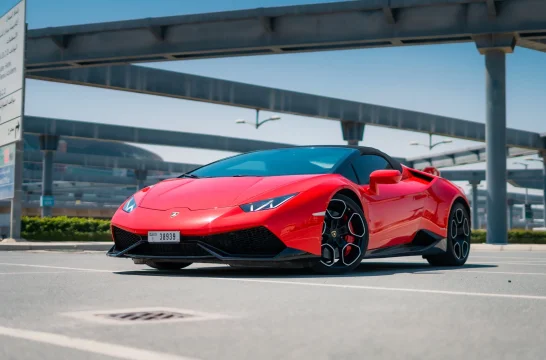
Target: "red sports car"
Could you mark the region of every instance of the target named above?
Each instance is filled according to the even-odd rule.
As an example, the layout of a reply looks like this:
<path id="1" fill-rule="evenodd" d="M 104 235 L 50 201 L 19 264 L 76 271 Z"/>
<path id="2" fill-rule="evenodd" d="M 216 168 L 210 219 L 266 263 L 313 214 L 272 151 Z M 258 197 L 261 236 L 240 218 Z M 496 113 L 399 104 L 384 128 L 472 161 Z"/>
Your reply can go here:
<path id="1" fill-rule="evenodd" d="M 468 200 L 462 190 L 433 171 L 425 172 L 406 167 L 384 153 L 374 148 L 350 146 L 304 146 L 252 152 L 226 158 L 198 168 L 177 178 L 165 180 L 139 191 L 123 203 L 113 217 L 111 227 L 114 246 L 108 252 L 109 256 L 131 258 L 137 263 L 160 269 L 181 269 L 193 263 L 222 263 L 234 266 L 276 266 L 309 267 L 321 273 L 338 274 L 355 269 L 363 259 L 415 255 L 422 256 L 435 266 L 461 266 L 469 256 L 471 231 Z"/>

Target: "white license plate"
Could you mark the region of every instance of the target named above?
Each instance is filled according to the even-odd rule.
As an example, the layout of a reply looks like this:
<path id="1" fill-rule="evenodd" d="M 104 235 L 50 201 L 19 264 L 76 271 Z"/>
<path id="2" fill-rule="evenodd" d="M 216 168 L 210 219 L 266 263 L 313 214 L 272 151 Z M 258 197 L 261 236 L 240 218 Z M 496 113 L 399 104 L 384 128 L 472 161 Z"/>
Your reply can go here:
<path id="1" fill-rule="evenodd" d="M 176 231 L 152 231 L 148 232 L 148 242 L 153 243 L 179 243 L 180 241 L 180 232 Z"/>

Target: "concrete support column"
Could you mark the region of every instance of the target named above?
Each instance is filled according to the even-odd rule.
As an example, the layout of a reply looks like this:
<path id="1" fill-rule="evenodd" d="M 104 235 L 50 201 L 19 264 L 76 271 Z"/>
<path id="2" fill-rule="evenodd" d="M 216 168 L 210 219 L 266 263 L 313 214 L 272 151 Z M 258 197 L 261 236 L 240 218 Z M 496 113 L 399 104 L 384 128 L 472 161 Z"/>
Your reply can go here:
<path id="1" fill-rule="evenodd" d="M 487 235 L 486 242 L 490 244 L 506 244 L 508 238 L 506 208 L 507 203 L 506 144 L 506 52 L 512 52 L 515 44 L 515 37 L 511 34 L 482 35 L 476 38 L 477 47 L 481 54 L 485 55 L 485 62 L 486 74 L 485 78 L 486 86 L 486 151 L 487 217 Z"/>
<path id="2" fill-rule="evenodd" d="M 40 148 L 43 153 L 42 168 L 42 196 L 53 196 L 53 163 L 54 153 L 57 149 L 59 138 L 58 136 L 40 135 Z M 41 209 L 41 217 L 50 217 L 52 214 L 52 207 L 48 206 L 42 206 Z"/>
<path id="3" fill-rule="evenodd" d="M 143 189 L 145 186 L 145 182 L 147 178 L 147 170 L 137 169 L 139 170 L 135 170 L 135 176 L 137 180 L 137 191 Z"/>
<path id="4" fill-rule="evenodd" d="M 365 125 L 364 123 L 354 122 L 349 122 L 343 121 L 339 124 L 341 124 L 343 139 L 348 142 L 348 145 L 352 145 L 356 146 L 360 143 L 358 142 L 363 140 Z"/>
<path id="5" fill-rule="evenodd" d="M 545 228 L 546 226 L 546 153 L 544 153 L 542 154 L 543 158 L 543 202 L 544 210 L 543 215 L 544 213 L 543 219 L 544 217 L 544 222 L 543 224 Z"/>
<path id="6" fill-rule="evenodd" d="M 478 185 L 480 184 L 480 180 L 475 182 L 470 182 L 471 186 L 472 186 L 471 203 L 472 208 L 471 211 L 472 229 L 475 230 L 479 229 L 479 215 L 478 211 L 479 207 L 478 198 Z"/>
<path id="7" fill-rule="evenodd" d="M 513 227 L 513 218 L 514 212 L 513 214 L 514 206 L 514 201 L 510 201 L 509 199 L 508 204 L 508 230 L 512 229 Z"/>

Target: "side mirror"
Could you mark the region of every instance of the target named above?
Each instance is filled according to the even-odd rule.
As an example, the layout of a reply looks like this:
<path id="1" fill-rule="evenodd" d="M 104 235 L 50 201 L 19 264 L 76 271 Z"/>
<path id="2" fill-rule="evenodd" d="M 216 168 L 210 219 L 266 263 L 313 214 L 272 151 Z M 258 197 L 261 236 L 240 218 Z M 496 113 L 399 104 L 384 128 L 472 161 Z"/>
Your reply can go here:
<path id="1" fill-rule="evenodd" d="M 429 174 L 440 177 L 440 171 L 436 168 L 432 166 L 427 166 L 429 167 L 425 167 L 422 171 Z"/>
<path id="2" fill-rule="evenodd" d="M 401 172 L 397 170 L 376 170 L 370 174 L 370 191 L 375 194 L 379 193 L 378 184 L 395 184 L 400 182 L 402 178 Z"/>

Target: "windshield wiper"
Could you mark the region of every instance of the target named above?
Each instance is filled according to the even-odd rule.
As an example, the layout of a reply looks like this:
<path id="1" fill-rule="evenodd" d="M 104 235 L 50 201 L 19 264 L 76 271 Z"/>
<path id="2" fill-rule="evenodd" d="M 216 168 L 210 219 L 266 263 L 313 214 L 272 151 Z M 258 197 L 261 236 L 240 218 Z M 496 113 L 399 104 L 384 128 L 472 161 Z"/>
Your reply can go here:
<path id="1" fill-rule="evenodd" d="M 194 178 L 196 179 L 200 177 L 193 174 L 183 174 L 178 177 L 180 178 L 186 177 L 190 178 Z"/>

